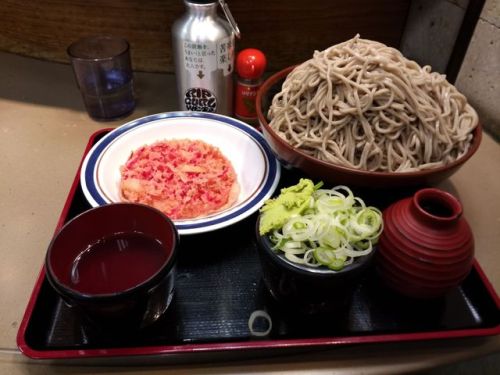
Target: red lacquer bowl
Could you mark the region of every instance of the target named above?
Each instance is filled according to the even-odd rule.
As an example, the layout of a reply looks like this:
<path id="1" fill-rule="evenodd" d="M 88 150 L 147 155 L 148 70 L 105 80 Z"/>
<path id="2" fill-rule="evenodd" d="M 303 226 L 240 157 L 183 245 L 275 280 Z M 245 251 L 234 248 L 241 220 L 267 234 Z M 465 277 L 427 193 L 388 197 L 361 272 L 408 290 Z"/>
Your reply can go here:
<path id="1" fill-rule="evenodd" d="M 334 185 L 341 184 L 352 186 L 372 188 L 400 188 L 400 187 L 433 185 L 445 180 L 458 170 L 478 149 L 482 139 L 482 129 L 479 122 L 474 130 L 472 143 L 467 153 L 460 158 L 447 165 L 420 171 L 400 173 L 384 172 L 373 172 L 360 170 L 343 166 L 320 160 L 295 148 L 283 139 L 270 127 L 267 116 L 268 110 L 274 96 L 281 91 L 282 83 L 295 66 L 291 66 L 281 71 L 268 78 L 259 89 L 256 100 L 256 111 L 263 134 L 275 154 L 283 165 L 297 168 L 311 176 Z"/>
<path id="2" fill-rule="evenodd" d="M 45 265 L 47 278 L 51 286 L 72 309 L 86 318 L 98 328 L 120 332 L 128 332 L 153 324 L 164 314 L 171 302 L 174 290 L 174 274 L 179 242 L 178 233 L 172 221 L 157 209 L 145 205 L 132 203 L 114 203 L 93 208 L 82 213 L 66 223 L 51 241 L 46 256 Z"/>
<path id="3" fill-rule="evenodd" d="M 384 229 L 379 242 L 379 251 L 376 262 L 378 273 L 388 286 L 400 293 L 407 296 L 419 298 L 430 298 L 442 296 L 452 289 L 458 286 L 468 275 L 472 267 L 474 252 L 474 241 L 472 232 L 468 224 L 462 215 L 462 207 L 460 203 L 455 197 L 448 193 L 438 189 L 429 188 L 420 190 L 412 197 L 401 200 L 388 207 L 383 213 Z"/>

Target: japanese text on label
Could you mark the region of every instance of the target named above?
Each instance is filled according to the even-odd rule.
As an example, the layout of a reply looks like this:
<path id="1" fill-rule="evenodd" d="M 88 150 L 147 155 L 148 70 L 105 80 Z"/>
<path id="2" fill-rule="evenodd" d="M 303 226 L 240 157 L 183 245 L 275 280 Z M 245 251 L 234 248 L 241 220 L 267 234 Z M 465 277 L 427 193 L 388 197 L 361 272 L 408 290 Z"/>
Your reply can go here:
<path id="1" fill-rule="evenodd" d="M 186 69 L 203 78 L 204 76 L 217 69 L 216 58 L 217 60 L 216 46 L 212 43 L 190 42 L 184 42 L 184 65 Z"/>
<path id="2" fill-rule="evenodd" d="M 226 75 L 231 74 L 233 70 L 234 51 L 234 47 L 231 36 L 222 39 L 216 43 L 208 42 L 191 42 L 185 41 L 183 46 L 184 58 L 184 65 L 186 69 L 197 76 L 201 79 L 212 72 L 219 69 Z"/>

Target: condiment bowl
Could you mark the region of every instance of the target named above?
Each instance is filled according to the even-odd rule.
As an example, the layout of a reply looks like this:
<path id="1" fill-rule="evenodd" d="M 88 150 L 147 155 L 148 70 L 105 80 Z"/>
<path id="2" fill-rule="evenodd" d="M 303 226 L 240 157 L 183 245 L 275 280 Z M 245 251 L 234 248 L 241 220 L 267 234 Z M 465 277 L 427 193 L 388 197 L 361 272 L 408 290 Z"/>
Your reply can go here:
<path id="1" fill-rule="evenodd" d="M 137 329 L 145 327 L 157 321 L 167 309 L 173 297 L 175 266 L 179 239 L 177 231 L 171 220 L 158 210 L 142 204 L 124 203 L 116 203 L 97 207 L 84 212 L 66 223 L 54 237 L 50 244 L 46 255 L 45 268 L 48 281 L 65 302 L 97 326 L 106 329 Z"/>
<path id="2" fill-rule="evenodd" d="M 358 258 L 351 264 L 338 271 L 332 270 L 326 267 L 313 267 L 292 262 L 285 258 L 284 253 L 273 250 L 273 245 L 267 235 L 259 235 L 259 218 L 256 227 L 256 234 L 259 258 L 261 263 L 263 280 L 272 297 L 283 307 L 290 311 L 307 315 L 321 313 L 333 313 L 345 311 L 349 306 L 352 297 L 360 283 L 367 274 L 373 263 L 374 256 L 377 251 L 376 246 L 370 254 Z"/>
<path id="3" fill-rule="evenodd" d="M 347 167 L 320 160 L 293 147 L 283 139 L 270 127 L 267 115 L 273 98 L 281 89 L 283 82 L 295 66 L 291 66 L 278 72 L 267 79 L 258 91 L 256 101 L 256 110 L 263 134 L 275 154 L 284 166 L 297 168 L 312 177 L 333 184 L 341 184 L 366 188 L 395 188 L 437 184 L 449 177 L 454 173 L 468 160 L 472 157 L 479 147 L 482 136 L 482 129 L 479 123 L 473 131 L 473 140 L 466 154 L 454 161 L 444 166 L 418 171 L 401 173 L 387 172 L 371 172 Z"/>

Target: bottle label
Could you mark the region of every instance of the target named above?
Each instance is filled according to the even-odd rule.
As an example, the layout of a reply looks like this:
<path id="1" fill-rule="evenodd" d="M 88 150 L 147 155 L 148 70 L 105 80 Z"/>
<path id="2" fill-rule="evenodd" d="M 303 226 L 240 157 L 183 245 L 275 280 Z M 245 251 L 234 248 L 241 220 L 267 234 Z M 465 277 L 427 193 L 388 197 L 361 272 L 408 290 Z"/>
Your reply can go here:
<path id="1" fill-rule="evenodd" d="M 225 77 L 233 72 L 234 50 L 234 41 L 233 37 L 227 37 L 222 39 L 217 42 L 217 68 L 222 70 Z"/>
<path id="2" fill-rule="evenodd" d="M 216 112 L 217 104 L 216 96 L 210 91 L 204 88 L 191 88 L 186 91 L 184 98 L 184 103 L 187 110 L 192 111 L 209 112 L 213 113 Z"/>
<path id="3" fill-rule="evenodd" d="M 255 104 L 256 102 L 256 96 L 260 85 L 256 84 L 252 85 L 243 84 L 240 82 L 238 82 L 235 89 L 235 115 L 246 118 L 250 119 L 254 119 L 257 117 Z"/>
<path id="4" fill-rule="evenodd" d="M 230 75 L 233 71 L 234 51 L 234 44 L 232 36 L 223 38 L 216 42 L 198 42 L 184 41 L 183 45 L 184 59 L 184 67 L 189 73 L 196 76 L 201 80 L 205 77 L 210 75 L 211 72 L 218 70 L 222 70 L 224 76 Z"/>

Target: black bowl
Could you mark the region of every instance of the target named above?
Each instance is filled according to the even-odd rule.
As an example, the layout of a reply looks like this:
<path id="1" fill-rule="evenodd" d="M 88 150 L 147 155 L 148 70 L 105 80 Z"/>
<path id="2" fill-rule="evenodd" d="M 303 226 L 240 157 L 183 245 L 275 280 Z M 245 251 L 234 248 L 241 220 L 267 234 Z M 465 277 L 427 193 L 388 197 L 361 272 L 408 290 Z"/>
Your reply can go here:
<path id="1" fill-rule="evenodd" d="M 256 227 L 256 233 L 259 257 L 262 269 L 262 276 L 265 284 L 271 295 L 282 307 L 301 314 L 331 313 L 345 311 L 350 305 L 351 298 L 362 280 L 367 274 L 373 263 L 374 255 L 377 250 L 376 246 L 370 254 L 358 258 L 351 264 L 338 271 L 331 270 L 326 267 L 312 267 L 294 263 L 285 258 L 282 252 L 278 252 L 272 249 L 273 245 L 267 236 L 260 236 L 259 231 L 259 218 Z"/>
<path id="2" fill-rule="evenodd" d="M 171 220 L 158 210 L 145 205 L 132 203 L 116 203 L 93 208 L 77 216 L 63 226 L 50 243 L 47 253 L 45 263 L 46 276 L 50 284 L 67 304 L 98 328 L 122 331 L 134 330 L 148 326 L 157 321 L 167 309 L 173 297 L 175 266 L 179 242 L 177 230 Z M 108 249 L 113 252 L 114 258 L 106 258 L 107 263 L 101 258 L 93 258 L 100 260 L 85 265 L 86 273 L 80 266 L 81 262 L 89 253 L 102 251 L 109 254 Z M 95 244 L 116 235 L 120 236 L 107 248 L 103 246 L 92 248 Z M 149 254 L 147 246 L 151 242 L 144 242 L 146 237 L 154 243 L 154 258 Z M 132 263 L 125 253 L 133 248 L 134 256 Z M 87 277 L 96 273 L 100 267 L 103 278 Z M 114 287 L 111 282 L 106 286 L 108 279 L 121 286 Z M 147 274 L 142 271 L 146 268 L 151 271 Z M 148 268 L 144 262 L 147 256 Z M 143 236 L 138 239 L 132 236 Z"/>

